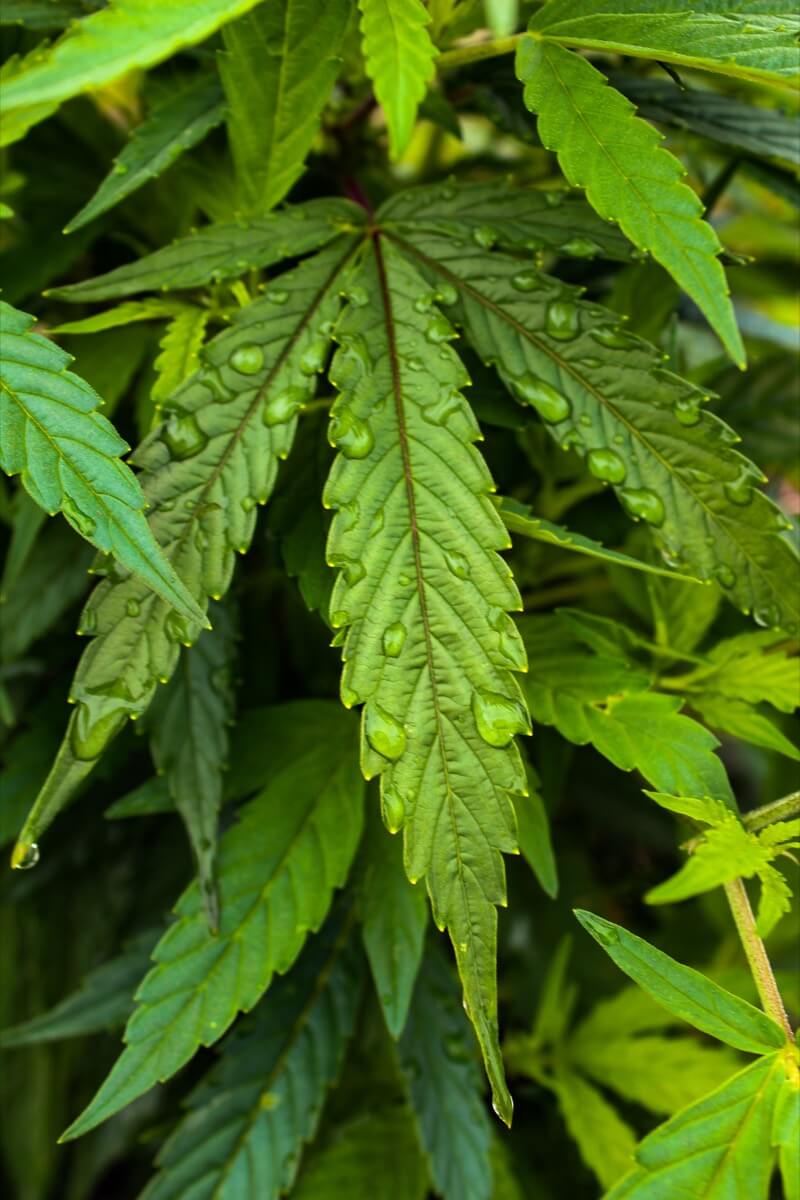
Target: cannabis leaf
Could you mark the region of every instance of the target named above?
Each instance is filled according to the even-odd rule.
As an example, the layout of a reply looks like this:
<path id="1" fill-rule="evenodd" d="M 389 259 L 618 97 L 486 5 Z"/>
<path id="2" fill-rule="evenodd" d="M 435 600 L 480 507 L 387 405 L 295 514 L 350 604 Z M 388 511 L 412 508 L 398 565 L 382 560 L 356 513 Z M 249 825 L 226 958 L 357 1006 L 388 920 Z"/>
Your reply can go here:
<path id="1" fill-rule="evenodd" d="M 145 500 L 136 477 L 118 460 L 129 448 L 98 410 L 102 402 L 89 385 L 67 369 L 72 358 L 46 338 L 31 331 L 35 319 L 0 301 L 2 353 L 0 360 L 0 420 L 3 469 L 10 475 L 19 474 L 30 496 L 52 516 L 59 510 L 81 535 L 133 572 L 169 606 L 191 620 L 203 622 L 203 613 L 159 548 L 143 515 Z"/>
<path id="2" fill-rule="evenodd" d="M 490 1128 L 481 1095 L 481 1080 L 475 1057 L 475 1042 L 459 1001 L 458 988 L 440 954 L 429 951 L 426 955 L 415 986 L 406 1028 L 400 1042 L 400 1063 L 406 1078 L 420 1141 L 429 1159 L 432 1183 L 438 1195 L 465 1200 L 488 1200 L 492 1193 L 492 1177 L 489 1156 Z"/>
<path id="3" fill-rule="evenodd" d="M 109 173 L 91 198 L 66 226 L 65 233 L 73 232 L 121 202 L 149 180 L 158 177 L 187 150 L 196 145 L 223 119 L 222 98 L 218 80 L 212 75 L 199 77 L 158 106 L 133 132 Z"/>
<path id="4" fill-rule="evenodd" d="M 713 735 L 680 711 L 681 699 L 649 692 L 650 675 L 621 658 L 588 651 L 564 626 L 558 616 L 525 617 L 519 622 L 530 665 L 524 689 L 535 722 L 555 726 L 564 737 L 579 745 L 590 743 L 621 770 L 638 769 L 647 779 L 672 778 L 676 785 L 666 790 L 692 795 L 705 794 L 733 801 L 725 770 L 714 751 L 718 744 Z"/>
<path id="5" fill-rule="evenodd" d="M 177 290 L 194 288 L 209 282 L 238 277 L 253 269 L 269 266 L 287 257 L 303 255 L 332 241 L 344 230 L 358 228 L 363 222 L 363 211 L 347 201 L 335 199 L 310 201 L 261 217 L 237 222 L 212 224 L 185 238 L 96 278 L 53 289 L 51 295 L 74 302 L 98 301 L 159 289 Z"/>
<path id="6" fill-rule="evenodd" d="M 472 445 L 479 430 L 460 392 L 466 374 L 447 342 L 455 335 L 414 266 L 381 237 L 348 280 L 349 303 L 335 334 L 340 344 L 330 374 L 341 394 L 331 410 L 330 438 L 340 451 L 325 489 L 324 502 L 336 510 L 328 542 L 328 562 L 341 569 L 331 598 L 331 621 L 343 646 L 342 698 L 346 705 L 363 704 L 362 767 L 367 778 L 380 774 L 382 814 L 390 832 L 404 828 L 406 869 L 413 882 L 425 875 L 437 925 L 450 930 L 465 990 L 465 1002 L 477 1029 L 500 1114 L 510 1120 L 510 1106 L 497 1045 L 494 964 L 497 904 L 505 900 L 500 851 L 515 849 L 511 792 L 525 793 L 525 779 L 512 736 L 529 728 L 527 714 L 511 671 L 525 666 L 522 645 L 506 610 L 520 603 L 509 572 L 495 551 L 506 545 L 506 534 L 487 493 L 491 485 L 487 469 Z"/>
<path id="7" fill-rule="evenodd" d="M 253 1013 L 224 1041 L 219 1060 L 186 1100 L 189 1111 L 158 1154 L 159 1172 L 142 1193 L 142 1200 L 177 1200 L 198 1186 L 221 1200 L 235 1200 L 243 1185 L 262 1200 L 275 1200 L 293 1185 L 304 1145 L 315 1133 L 326 1092 L 338 1073 L 346 1045 L 353 1031 L 362 990 L 363 962 L 354 945 L 349 921 L 331 919 L 322 932 L 310 941 L 289 977 L 278 981 Z"/>
<path id="8" fill-rule="evenodd" d="M 335 1127 L 300 1176 L 294 1192 L 294 1200 L 337 1200 L 342 1196 L 370 1195 L 370 1200 L 423 1200 L 428 1191 L 426 1171 L 408 1109 L 398 1105 L 355 1116 Z"/>
<path id="9" fill-rule="evenodd" d="M 211 610 L 213 629 L 202 633 L 194 647 L 182 650 L 176 670 L 169 683 L 156 697 L 147 717 L 153 756 L 159 774 L 165 777 L 169 793 L 186 826 L 197 865 L 198 881 L 211 928 L 217 929 L 219 917 L 215 878 L 218 815 L 222 800 L 223 774 L 229 751 L 228 727 L 233 717 L 232 673 L 234 652 L 234 628 L 230 613 L 221 605 L 214 605 Z"/>
<path id="10" fill-rule="evenodd" d="M 406 148 L 414 126 L 417 109 L 433 73 L 433 63 L 437 53 L 426 28 L 430 18 L 421 0 L 359 0 L 362 39 L 366 70 L 374 84 L 376 98 L 385 109 L 393 157 L 400 157 Z"/>
<path id="11" fill-rule="evenodd" d="M 704 393 L 666 370 L 649 344 L 624 332 L 606 310 L 579 300 L 575 290 L 506 255 L 463 244 L 426 231 L 424 220 L 395 238 L 452 305 L 451 314 L 481 358 L 495 365 L 516 399 L 536 410 L 560 444 L 581 454 L 595 477 L 616 487 L 623 506 L 634 519 L 646 521 L 669 558 L 701 578 L 716 580 L 735 603 L 769 626 L 778 625 L 792 633 L 800 627 L 796 587 L 797 555 L 783 534 L 787 520 L 757 488 L 758 470 L 732 447 L 736 435 L 702 408 Z"/>
<path id="12" fill-rule="evenodd" d="M 619 221 L 622 230 L 638 248 L 651 252 L 701 308 L 735 362 L 743 366 L 745 355 L 730 299 L 724 272 L 717 258 L 721 248 L 715 232 L 702 218 L 702 206 L 696 194 L 680 180 L 684 170 L 676 158 L 659 146 L 659 133 L 635 115 L 634 105 L 608 84 L 606 78 L 587 60 L 537 36 L 525 36 L 517 49 L 517 74 L 524 87 L 524 104 L 538 115 L 540 136 L 545 147 L 557 152 L 561 168 L 571 184 L 584 187 L 590 202 L 602 217 Z"/>
<path id="13" fill-rule="evenodd" d="M 341 64 L 338 56 L 350 12 L 349 0 L 329 0 L 311 4 L 306 0 L 272 0 L 224 27 L 222 35 L 225 51 L 218 60 L 228 106 L 227 125 L 243 212 L 262 214 L 280 201 L 303 171 L 304 159 L 318 132 L 320 113 L 327 100 Z"/>
<path id="14" fill-rule="evenodd" d="M 363 938 L 377 994 L 389 1031 L 394 1039 L 399 1038 L 404 1029 L 423 952 L 424 939 L 428 921 L 426 897 L 421 888 L 410 886 L 403 867 L 402 850 L 396 839 L 390 839 L 374 813 L 368 821 L 368 834 L 366 842 L 369 851 L 364 883 L 364 905 Z"/>
<path id="15" fill-rule="evenodd" d="M 147 67 L 164 59 L 180 48 L 201 41 L 226 22 L 254 7 L 256 0 L 175 0 L 166 6 L 153 0 L 113 0 L 108 6 L 74 23 L 67 36 L 41 55 L 4 89 L 4 107 L 10 112 L 33 103 L 60 103 L 80 93 L 97 88 L 138 67 Z"/>
<path id="16" fill-rule="evenodd" d="M 577 1144 L 584 1161 L 596 1175 L 603 1186 L 608 1187 L 630 1169 L 637 1140 L 631 1128 L 597 1088 L 575 1071 L 566 1066 L 560 1066 L 555 1073 L 553 1086 L 568 1131 Z"/>
<path id="17" fill-rule="evenodd" d="M 330 328 L 339 306 L 339 277 L 354 248 L 347 239 L 276 279 L 269 293 L 242 311 L 236 323 L 206 346 L 204 366 L 173 395 L 164 419 L 135 454 L 152 508 L 151 525 L 168 558 L 189 578 L 198 601 L 221 597 L 230 584 L 235 553 L 247 550 L 254 531 L 257 505 L 266 501 L 275 482 L 278 458 L 288 455 L 300 407 L 313 391 L 316 372 L 324 366 Z M 148 708 L 159 681 L 166 683 L 176 666 L 181 645 L 194 642 L 200 630 L 153 597 L 136 579 L 111 572 L 94 592 L 82 617 L 81 630 L 94 637 L 79 666 L 71 693 L 77 705 L 54 767 L 21 833 L 18 854 L 23 856 L 74 792 L 129 716 L 138 717 Z"/>
<path id="18" fill-rule="evenodd" d="M 211 315 L 208 309 L 183 304 L 172 316 L 159 344 L 161 352 L 157 357 L 153 365 L 157 377 L 151 391 L 151 395 L 157 411 L 198 366 L 207 326 Z"/>
<path id="19" fill-rule="evenodd" d="M 177 919 L 153 950 L 155 965 L 137 990 L 137 1006 L 125 1030 L 126 1048 L 89 1106 L 68 1129 L 64 1139 L 77 1137 L 109 1117 L 159 1081 L 165 1081 L 190 1059 L 200 1045 L 211 1045 L 225 1033 L 239 1011 L 252 1009 L 269 985 L 274 973 L 286 973 L 304 944 L 308 932 L 318 930 L 330 906 L 333 890 L 344 883 L 361 833 L 363 794 L 347 720 L 342 714 L 338 725 L 329 725 L 335 736 L 321 739 L 275 775 L 270 783 L 242 812 L 241 820 L 222 838 L 219 857 L 220 927 L 216 937 L 208 931 L 200 888 L 193 883 L 176 905 Z"/>

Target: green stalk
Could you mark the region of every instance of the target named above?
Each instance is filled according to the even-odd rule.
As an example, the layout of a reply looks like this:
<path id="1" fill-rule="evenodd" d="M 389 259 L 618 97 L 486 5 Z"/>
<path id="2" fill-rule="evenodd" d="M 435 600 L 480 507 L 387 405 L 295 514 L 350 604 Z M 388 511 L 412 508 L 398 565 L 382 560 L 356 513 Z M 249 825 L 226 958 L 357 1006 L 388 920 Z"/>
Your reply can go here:
<path id="1" fill-rule="evenodd" d="M 764 1010 L 785 1032 L 789 1041 L 794 1037 L 764 943 L 757 931 L 756 924 L 743 879 L 736 879 L 724 885 L 727 898 Z"/>
<path id="2" fill-rule="evenodd" d="M 440 54 L 436 62 L 437 70 L 444 71 L 456 69 L 474 62 L 515 52 L 517 45 L 525 34 L 519 34 L 467 46 L 457 48 Z"/>
<path id="3" fill-rule="evenodd" d="M 777 800 L 762 806 L 742 816 L 743 823 L 750 831 L 757 831 L 776 822 L 800 815 L 800 791 L 796 791 Z"/>

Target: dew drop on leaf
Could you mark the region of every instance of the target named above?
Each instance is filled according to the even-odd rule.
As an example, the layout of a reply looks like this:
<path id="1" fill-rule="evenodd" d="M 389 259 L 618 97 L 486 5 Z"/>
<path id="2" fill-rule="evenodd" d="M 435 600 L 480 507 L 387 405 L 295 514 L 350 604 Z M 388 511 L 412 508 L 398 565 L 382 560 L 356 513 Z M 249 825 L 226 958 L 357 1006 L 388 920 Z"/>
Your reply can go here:
<path id="1" fill-rule="evenodd" d="M 479 734 L 487 744 L 500 748 L 509 745 L 516 733 L 529 733 L 530 727 L 527 715 L 519 702 L 502 694 L 482 689 L 478 689 L 473 692 L 472 709 Z"/>
<path id="2" fill-rule="evenodd" d="M 697 424 L 701 418 L 701 397 L 697 394 L 692 393 L 680 397 L 675 404 L 673 410 L 677 420 L 684 426 L 692 426 Z"/>
<path id="3" fill-rule="evenodd" d="M 444 552 L 444 557 L 448 568 L 453 575 L 460 579 L 464 580 L 468 578 L 470 571 L 467 559 L 460 552 Z"/>
<path id="4" fill-rule="evenodd" d="M 230 366 L 239 373 L 246 375 L 255 375 L 261 370 L 264 364 L 264 357 L 262 349 L 254 343 L 238 347 L 230 357 Z"/>
<path id="5" fill-rule="evenodd" d="M 456 303 L 458 299 L 458 293 L 456 287 L 448 283 L 442 283 L 436 294 L 438 301 L 446 306 L 450 306 Z"/>
<path id="6" fill-rule="evenodd" d="M 367 423 L 359 418 L 349 409 L 344 409 L 331 418 L 329 430 L 329 437 L 331 444 L 339 450 L 346 458 L 355 459 L 365 458 L 370 452 L 374 445 L 374 438 L 372 432 Z"/>
<path id="7" fill-rule="evenodd" d="M 189 625 L 187 619 L 177 612 L 171 611 L 167 616 L 164 623 L 164 627 L 167 638 L 171 641 L 178 644 L 186 644 L 190 639 Z"/>
<path id="8" fill-rule="evenodd" d="M 124 726 L 128 713 L 122 701 L 112 708 L 108 708 L 109 696 L 107 695 L 88 696 L 78 704 L 71 727 L 70 742 L 73 755 L 80 761 L 92 761 L 98 758 L 112 739 Z"/>
<path id="9" fill-rule="evenodd" d="M 406 748 L 406 733 L 401 723 L 374 701 L 365 708 L 365 731 L 367 740 L 372 748 L 378 753 L 389 760 L 394 761 L 400 758 Z"/>
<path id="10" fill-rule="evenodd" d="M 309 376 L 322 371 L 325 364 L 329 344 L 327 340 L 320 338 L 313 340 L 301 356 L 299 366 L 302 373 Z"/>
<path id="11" fill-rule="evenodd" d="M 196 418 L 193 414 L 182 415 L 173 415 L 164 427 L 163 436 L 165 442 L 173 459 L 180 461 L 190 458 L 203 450 L 208 445 L 208 439 L 206 435 L 201 429 Z"/>
<path id="12" fill-rule="evenodd" d="M 407 631 L 406 627 L 403 623 L 398 621 L 391 624 L 385 629 L 383 636 L 383 646 L 384 652 L 388 657 L 395 658 L 399 656 L 405 643 L 407 635 Z"/>
<path id="13" fill-rule="evenodd" d="M 416 372 L 423 370 L 425 365 L 422 359 L 415 356 L 411 356 L 404 360 L 409 370 Z"/>
<path id="14" fill-rule="evenodd" d="M 714 577 L 721 587 L 728 589 L 732 588 L 735 584 L 736 580 L 736 576 L 731 567 L 726 564 L 720 564 L 715 569 L 713 573 Z"/>
<path id="15" fill-rule="evenodd" d="M 591 335 L 593 339 L 605 347 L 612 349 L 623 349 L 630 346 L 633 340 L 631 336 L 618 327 L 603 327 L 592 330 Z"/>
<path id="16" fill-rule="evenodd" d="M 462 398 L 458 391 L 453 390 L 441 396 L 433 403 L 424 407 L 422 411 L 423 418 L 430 423 L 435 425 L 444 426 L 451 417 L 461 410 L 462 404 Z"/>
<path id="17" fill-rule="evenodd" d="M 405 802 L 399 792 L 393 788 L 385 788 L 381 797 L 381 813 L 383 822 L 389 833 L 394 835 L 400 831 L 404 825 L 406 814 Z"/>
<path id="18" fill-rule="evenodd" d="M 347 289 L 344 296 L 356 307 L 365 307 L 369 302 L 369 297 L 367 292 L 361 285 L 356 285 Z"/>
<path id="19" fill-rule="evenodd" d="M 278 306 L 282 306 L 286 304 L 289 298 L 289 292 L 285 290 L 267 290 L 265 293 L 265 298 L 268 302 Z"/>
<path id="20" fill-rule="evenodd" d="M 542 418 L 549 423 L 555 423 L 563 421 L 570 415 L 571 407 L 569 400 L 546 382 L 529 373 L 525 373 L 512 381 L 512 387 L 515 394 L 521 401 L 534 407 Z"/>
<path id="21" fill-rule="evenodd" d="M 305 389 L 298 387 L 289 387 L 280 392 L 268 396 L 263 407 L 263 421 L 269 428 L 289 421 L 297 414 L 307 399 Z"/>
<path id="22" fill-rule="evenodd" d="M 489 225 L 482 225 L 474 230 L 472 234 L 473 241 L 480 247 L 484 249 L 490 249 L 495 245 L 498 240 L 499 235 L 496 229 Z"/>
<path id="23" fill-rule="evenodd" d="M 425 336 L 428 341 L 434 344 L 440 344 L 448 341 L 452 339 L 455 332 L 447 319 L 440 315 L 433 317 L 426 327 L 425 332 Z"/>
<path id="24" fill-rule="evenodd" d="M 560 248 L 563 253 L 575 257 L 586 258 L 590 258 L 600 253 L 601 247 L 591 239 L 579 237 L 575 237 L 562 244 Z"/>
<path id="25" fill-rule="evenodd" d="M 540 283 L 540 277 L 537 272 L 528 270 L 517 273 L 511 278 L 512 286 L 517 290 L 524 292 L 529 292 L 534 290 Z"/>
<path id="26" fill-rule="evenodd" d="M 62 503 L 62 512 L 68 521 L 83 537 L 90 538 L 94 535 L 96 528 L 96 522 L 81 510 L 71 497 L 64 495 Z"/>
<path id="27" fill-rule="evenodd" d="M 748 505 L 753 499 L 754 490 L 753 486 L 754 478 L 751 471 L 745 468 L 737 479 L 724 485 L 724 494 L 730 502 L 741 507 Z"/>
<path id="28" fill-rule="evenodd" d="M 140 603 L 135 599 L 131 598 L 126 603 L 126 612 L 128 616 L 135 618 L 140 615 Z"/>
<path id="29" fill-rule="evenodd" d="M 579 334 L 579 316 L 577 306 L 569 301 L 555 301 L 548 304 L 545 324 L 546 330 L 549 335 L 557 340 L 564 341 L 572 340 Z"/>
<path id="30" fill-rule="evenodd" d="M 638 489 L 630 488 L 623 490 L 620 494 L 624 506 L 630 515 L 637 519 L 642 519 L 655 526 L 659 526 L 664 522 L 665 512 L 663 503 L 658 495 L 649 489 Z"/>
<path id="31" fill-rule="evenodd" d="M 27 870 L 36 866 L 40 859 L 40 853 L 38 845 L 34 842 L 24 846 L 16 846 L 12 860 L 12 868 L 16 870 Z"/>
<path id="32" fill-rule="evenodd" d="M 606 448 L 599 448 L 590 451 L 587 457 L 587 465 L 592 475 L 603 481 L 613 483 L 620 483 L 626 478 L 627 469 L 622 457 L 613 450 Z"/>

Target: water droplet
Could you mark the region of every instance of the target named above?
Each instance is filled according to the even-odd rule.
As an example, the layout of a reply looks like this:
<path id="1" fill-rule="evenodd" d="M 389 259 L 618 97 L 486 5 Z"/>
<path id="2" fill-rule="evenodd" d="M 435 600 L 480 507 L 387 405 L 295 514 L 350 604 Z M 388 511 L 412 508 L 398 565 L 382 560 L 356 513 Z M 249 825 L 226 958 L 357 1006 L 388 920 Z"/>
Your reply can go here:
<path id="1" fill-rule="evenodd" d="M 415 356 L 411 356 L 404 360 L 409 370 L 416 372 L 423 370 L 425 365 L 423 360 Z"/>
<path id="2" fill-rule="evenodd" d="M 395 658 L 399 656 L 401 652 L 407 636 L 407 631 L 406 627 L 403 623 L 398 621 L 388 626 L 385 630 L 383 636 L 383 646 L 384 652 L 388 657 Z"/>
<path id="3" fill-rule="evenodd" d="M 27 845 L 19 844 L 15 848 L 12 860 L 12 867 L 16 870 L 27 870 L 36 866 L 40 859 L 40 851 L 37 843 L 34 842 Z"/>
<path id="4" fill-rule="evenodd" d="M 490 615 L 490 624 L 498 637 L 498 650 L 503 659 L 515 670 L 525 670 L 527 666 L 527 656 L 519 633 L 511 617 L 504 610 L 497 608 Z"/>
<path id="5" fill-rule="evenodd" d="M 71 497 L 64 495 L 61 506 L 63 514 L 70 524 L 85 538 L 90 538 L 95 534 L 96 522 L 81 510 Z"/>
<path id="6" fill-rule="evenodd" d="M 738 506 L 747 506 L 753 499 L 755 477 L 750 469 L 746 466 L 735 480 L 724 485 L 724 494 L 730 502 Z"/>
<path id="7" fill-rule="evenodd" d="M 367 741 L 376 752 L 391 761 L 399 759 L 406 748 L 406 733 L 401 723 L 375 702 L 370 702 L 365 708 L 365 730 Z"/>
<path id="8" fill-rule="evenodd" d="M 446 306 L 451 306 L 457 302 L 458 298 L 458 293 L 456 287 L 448 283 L 442 283 L 439 288 L 436 295 L 439 302 Z"/>
<path id="9" fill-rule="evenodd" d="M 436 298 L 436 293 L 422 293 L 414 302 L 414 310 L 419 313 L 425 313 L 429 312 Z"/>
<path id="10" fill-rule="evenodd" d="M 96 632 L 98 623 L 96 610 L 88 607 L 82 612 L 78 628 L 78 633 L 83 636 L 90 636 Z"/>
<path id="11" fill-rule="evenodd" d="M 320 338 L 312 341 L 301 356 L 299 366 L 302 373 L 310 376 L 323 370 L 325 363 L 329 344 L 327 340 Z"/>
<path id="12" fill-rule="evenodd" d="M 163 431 L 163 439 L 173 459 L 180 461 L 187 459 L 202 451 L 208 445 L 208 438 L 200 427 L 196 417 L 192 413 L 181 416 L 173 415 L 165 425 Z"/>
<path id="13" fill-rule="evenodd" d="M 263 408 L 263 421 L 269 428 L 289 421 L 299 412 L 306 400 L 306 391 L 299 387 L 290 387 L 274 395 L 268 395 Z"/>
<path id="14" fill-rule="evenodd" d="M 579 237 L 574 237 L 563 244 L 560 248 L 563 253 L 574 257 L 589 258 L 593 257 L 601 252 L 601 247 L 591 239 Z"/>
<path id="15" fill-rule="evenodd" d="M 561 422 L 569 416 L 571 410 L 570 401 L 544 381 L 530 373 L 526 373 L 512 381 L 512 387 L 516 395 L 521 401 L 534 407 L 545 421 L 552 423 Z"/>
<path id="16" fill-rule="evenodd" d="M 385 516 L 383 508 L 377 510 L 369 528 L 368 537 L 373 537 L 382 530 L 384 526 Z"/>
<path id="17" fill-rule="evenodd" d="M 579 320 L 578 309 L 574 303 L 567 301 L 555 301 L 548 305 L 545 324 L 547 333 L 556 340 L 565 341 L 574 339 L 579 333 Z"/>
<path id="18" fill-rule="evenodd" d="M 71 726 L 70 740 L 73 756 L 82 761 L 92 761 L 98 758 L 115 735 L 121 730 L 130 714 L 130 700 L 121 695 L 114 695 L 114 685 L 104 690 L 98 689 L 95 693 L 87 692 L 78 704 Z M 123 692 L 125 687 L 118 687 L 117 692 Z"/>
<path id="19" fill-rule="evenodd" d="M 450 417 L 461 411 L 463 402 L 461 395 L 456 389 L 443 394 L 438 400 L 422 409 L 422 417 L 430 423 L 442 426 L 446 424 Z"/>
<path id="20" fill-rule="evenodd" d="M 374 445 L 374 437 L 367 423 L 359 418 L 349 409 L 345 408 L 331 417 L 329 429 L 329 441 L 346 457 L 352 459 L 363 459 L 369 454 Z"/>
<path id="21" fill-rule="evenodd" d="M 178 644 L 186 644 L 190 639 L 190 632 L 188 620 L 178 612 L 172 610 L 167 615 L 165 619 L 164 626 L 165 634 L 168 640 Z"/>
<path id="22" fill-rule="evenodd" d="M 665 516 L 664 506 L 659 496 L 654 492 L 648 489 L 639 489 L 629 488 L 622 491 L 620 496 L 624 506 L 631 516 L 637 519 L 642 519 L 655 526 L 659 526 L 663 523 Z"/>
<path id="23" fill-rule="evenodd" d="M 240 506 L 245 513 L 248 513 L 254 510 L 257 504 L 257 501 L 255 497 L 247 495 L 241 499 Z"/>
<path id="24" fill-rule="evenodd" d="M 587 457 L 587 464 L 590 471 L 597 479 L 612 483 L 621 483 L 625 478 L 628 471 L 622 458 L 613 450 L 606 448 L 599 448 L 590 451 Z"/>
<path id="25" fill-rule="evenodd" d="M 439 344 L 449 341 L 455 336 L 455 332 L 449 321 L 443 315 L 436 315 L 428 324 L 425 331 L 425 336 L 428 341 L 434 344 Z"/>
<path id="26" fill-rule="evenodd" d="M 633 340 L 631 336 L 618 327 L 600 327 L 591 331 L 592 338 L 599 343 L 607 348 L 616 349 L 622 349 L 631 345 Z"/>
<path id="27" fill-rule="evenodd" d="M 232 354 L 230 360 L 230 366 L 240 374 L 249 375 L 256 375 L 264 366 L 264 357 L 262 349 L 253 343 L 238 347 Z"/>
<path id="28" fill-rule="evenodd" d="M 349 624 L 350 618 L 348 612 L 345 610 L 339 609 L 332 612 L 330 616 L 331 624 L 335 629 L 340 628 Z"/>
<path id="29" fill-rule="evenodd" d="M 126 612 L 128 616 L 136 618 L 140 613 L 140 603 L 136 600 L 132 598 L 126 602 Z"/>
<path id="30" fill-rule="evenodd" d="M 444 552 L 444 556 L 446 564 L 451 573 L 458 578 L 463 580 L 467 579 L 470 573 L 469 564 L 465 556 L 458 552 Z"/>
<path id="31" fill-rule="evenodd" d="M 413 581 L 412 577 L 406 573 L 400 573 L 398 576 L 398 584 L 403 587 L 407 587 L 412 585 Z"/>
<path id="32" fill-rule="evenodd" d="M 701 395 L 697 393 L 690 393 L 679 398 L 674 405 L 673 411 L 677 420 L 684 426 L 694 426 L 701 420 Z"/>
<path id="33" fill-rule="evenodd" d="M 518 273 L 513 276 L 511 281 L 513 287 L 517 290 L 524 292 L 530 292 L 540 285 L 541 278 L 537 272 L 531 270 L 527 270 Z"/>
<path id="34" fill-rule="evenodd" d="M 565 194 L 564 190 L 554 189 L 548 189 L 543 191 L 543 196 L 548 207 L 553 208 L 560 206 L 562 204 Z"/>
<path id="35" fill-rule="evenodd" d="M 772 628 L 780 625 L 780 613 L 777 607 L 773 605 L 767 605 L 765 606 L 756 606 L 753 611 L 753 617 L 756 623 L 767 628 Z"/>
<path id="36" fill-rule="evenodd" d="M 499 693 L 479 689 L 473 692 L 472 703 L 472 710 L 479 734 L 489 745 L 500 748 L 509 745 L 515 734 L 530 732 L 530 726 L 526 712 L 519 702 Z"/>
<path id="37" fill-rule="evenodd" d="M 726 564 L 720 564 L 715 569 L 713 573 L 715 578 L 722 588 L 728 589 L 732 588 L 736 582 L 736 575 L 732 568 Z"/>
<path id="38" fill-rule="evenodd" d="M 495 245 L 498 240 L 498 232 L 492 226 L 484 225 L 475 229 L 472 234 L 472 238 L 477 245 L 485 249 L 490 249 Z"/>
<path id="39" fill-rule="evenodd" d="M 394 835 L 400 831 L 404 825 L 406 814 L 405 802 L 399 792 L 391 788 L 385 788 L 381 797 L 381 813 L 383 822 L 389 833 Z"/>

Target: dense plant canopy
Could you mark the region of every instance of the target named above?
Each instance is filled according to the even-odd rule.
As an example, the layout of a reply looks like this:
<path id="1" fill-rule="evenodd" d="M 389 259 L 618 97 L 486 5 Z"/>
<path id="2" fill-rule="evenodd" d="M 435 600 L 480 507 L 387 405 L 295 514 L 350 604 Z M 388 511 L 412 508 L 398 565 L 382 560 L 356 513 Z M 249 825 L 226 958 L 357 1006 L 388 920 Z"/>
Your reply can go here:
<path id="1" fill-rule="evenodd" d="M 799 19 L 787 3 L 652 0 L 4 0 L 1 22 L 0 538 L 6 551 L 0 591 L 0 838 L 17 870 L 0 881 L 0 1187 L 21 1200 L 410 1200 L 737 1200 L 800 1199 L 800 964 L 797 960 L 798 739 L 800 603 L 797 326 L 791 273 L 797 268 Z"/>

